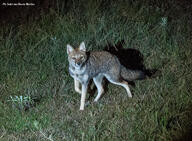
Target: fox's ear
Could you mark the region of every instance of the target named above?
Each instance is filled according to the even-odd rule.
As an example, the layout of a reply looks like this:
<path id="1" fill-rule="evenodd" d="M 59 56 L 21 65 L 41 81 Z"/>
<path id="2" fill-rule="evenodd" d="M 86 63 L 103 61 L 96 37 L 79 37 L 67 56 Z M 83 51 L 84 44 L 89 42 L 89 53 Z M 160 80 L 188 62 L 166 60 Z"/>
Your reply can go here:
<path id="1" fill-rule="evenodd" d="M 79 50 L 84 51 L 86 51 L 85 44 L 86 43 L 82 42 L 79 47 Z"/>
<path id="2" fill-rule="evenodd" d="M 71 45 L 67 44 L 67 54 L 71 53 L 74 49 Z"/>

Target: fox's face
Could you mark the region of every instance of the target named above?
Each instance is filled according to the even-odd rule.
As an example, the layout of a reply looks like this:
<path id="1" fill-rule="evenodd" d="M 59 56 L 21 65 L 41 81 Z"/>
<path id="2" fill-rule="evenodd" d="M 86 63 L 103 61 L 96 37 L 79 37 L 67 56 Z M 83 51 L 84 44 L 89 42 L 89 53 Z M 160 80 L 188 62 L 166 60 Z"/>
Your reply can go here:
<path id="1" fill-rule="evenodd" d="M 82 42 L 79 47 L 80 48 L 75 48 L 75 49 L 70 45 L 68 43 L 67 48 L 68 60 L 71 65 L 77 69 L 80 69 L 83 64 L 84 64 L 87 59 L 85 44 L 86 43 Z"/>

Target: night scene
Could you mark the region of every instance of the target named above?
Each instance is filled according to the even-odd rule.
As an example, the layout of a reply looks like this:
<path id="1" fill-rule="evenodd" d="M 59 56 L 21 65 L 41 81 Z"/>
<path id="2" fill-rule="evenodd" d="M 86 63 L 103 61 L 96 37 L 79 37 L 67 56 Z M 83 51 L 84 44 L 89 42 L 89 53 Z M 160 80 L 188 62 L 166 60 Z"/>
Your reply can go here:
<path id="1" fill-rule="evenodd" d="M 192 0 L 186 0 L 0 0 L 0 140 L 5 141 L 192 141 Z"/>

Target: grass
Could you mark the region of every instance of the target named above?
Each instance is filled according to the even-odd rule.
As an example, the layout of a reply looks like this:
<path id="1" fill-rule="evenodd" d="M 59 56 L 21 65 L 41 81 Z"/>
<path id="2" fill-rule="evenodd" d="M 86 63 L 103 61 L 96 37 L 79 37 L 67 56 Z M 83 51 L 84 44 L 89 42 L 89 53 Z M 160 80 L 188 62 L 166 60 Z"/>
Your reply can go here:
<path id="1" fill-rule="evenodd" d="M 138 1 L 132 2 L 100 1 L 102 0 L 91 2 L 83 0 L 75 3 L 69 2 L 67 12 L 63 13 L 63 5 L 58 6 L 56 10 L 52 9 L 39 20 L 17 26 L 9 25 L 4 26 L 0 31 L 0 42 L 1 46 L 0 59 L 0 140 L 87 140 L 166 140 L 190 140 L 190 135 L 192 127 L 192 113 L 191 109 L 192 103 L 191 89 L 192 67 L 191 59 L 192 55 L 191 29 L 190 16 L 191 11 L 186 10 L 172 2 L 172 8 L 166 10 L 166 5 L 158 5 L 150 6 L 150 3 Z M 109 84 L 108 89 L 98 103 L 88 105 L 83 112 L 79 112 L 80 97 L 74 90 L 73 85 L 73 81 L 68 72 L 68 64 L 66 50 L 66 43 L 76 46 L 82 41 L 86 43 L 88 50 L 103 50 L 108 42 L 115 44 L 121 40 L 125 41 L 125 48 L 133 48 L 138 50 L 144 55 L 144 63 L 147 68 L 160 70 L 161 74 L 154 78 L 136 81 L 136 87 L 130 89 L 134 94 L 133 99 L 128 98 L 124 89 L 120 87 Z M 29 97 L 33 100 L 35 104 L 29 106 L 27 110 L 18 109 L 10 99 L 10 96 L 14 97 L 17 96 Z M 178 15 L 174 14 L 174 10 L 178 12 Z"/>

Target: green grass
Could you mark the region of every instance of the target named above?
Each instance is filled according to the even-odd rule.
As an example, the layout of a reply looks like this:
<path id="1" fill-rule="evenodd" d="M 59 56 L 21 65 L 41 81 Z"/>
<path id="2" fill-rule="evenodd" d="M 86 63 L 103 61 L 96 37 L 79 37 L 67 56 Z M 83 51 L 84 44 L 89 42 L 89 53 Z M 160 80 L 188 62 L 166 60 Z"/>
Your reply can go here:
<path id="1" fill-rule="evenodd" d="M 74 140 L 129 140 L 133 141 L 150 140 L 186 140 L 192 129 L 192 112 L 191 108 L 192 104 L 192 85 L 191 81 L 192 75 L 192 55 L 191 46 L 192 48 L 191 33 L 190 11 L 185 11 L 180 7 L 172 3 L 173 8 L 165 10 L 166 6 L 157 7 L 158 5 L 151 7 L 149 3 L 136 1 L 132 3 L 101 1 L 87 2 L 84 0 L 69 5 L 66 13 L 62 13 L 63 9 L 59 9 L 55 10 L 51 9 L 47 15 L 43 15 L 40 20 L 17 26 L 8 25 L 0 29 L 0 42 L 1 46 L 0 57 L 0 140 Z M 132 99 L 128 98 L 124 89 L 120 87 L 109 84 L 108 89 L 98 103 L 88 105 L 83 112 L 79 111 L 80 101 L 80 96 L 74 91 L 73 84 L 73 79 L 69 76 L 66 49 L 66 44 L 69 43 L 75 46 L 79 45 L 81 41 L 85 41 L 88 50 L 102 50 L 107 44 L 107 42 L 114 44 L 121 40 L 125 41 L 125 48 L 133 48 L 139 50 L 144 56 L 144 64 L 148 68 L 161 70 L 161 74 L 154 78 L 138 81 L 135 88 L 131 87 L 131 91 L 135 94 Z M 17 109 L 10 100 L 10 96 L 29 96 L 34 99 L 35 104 L 25 111 Z M 175 15 L 174 10 L 176 10 L 181 16 Z"/>

